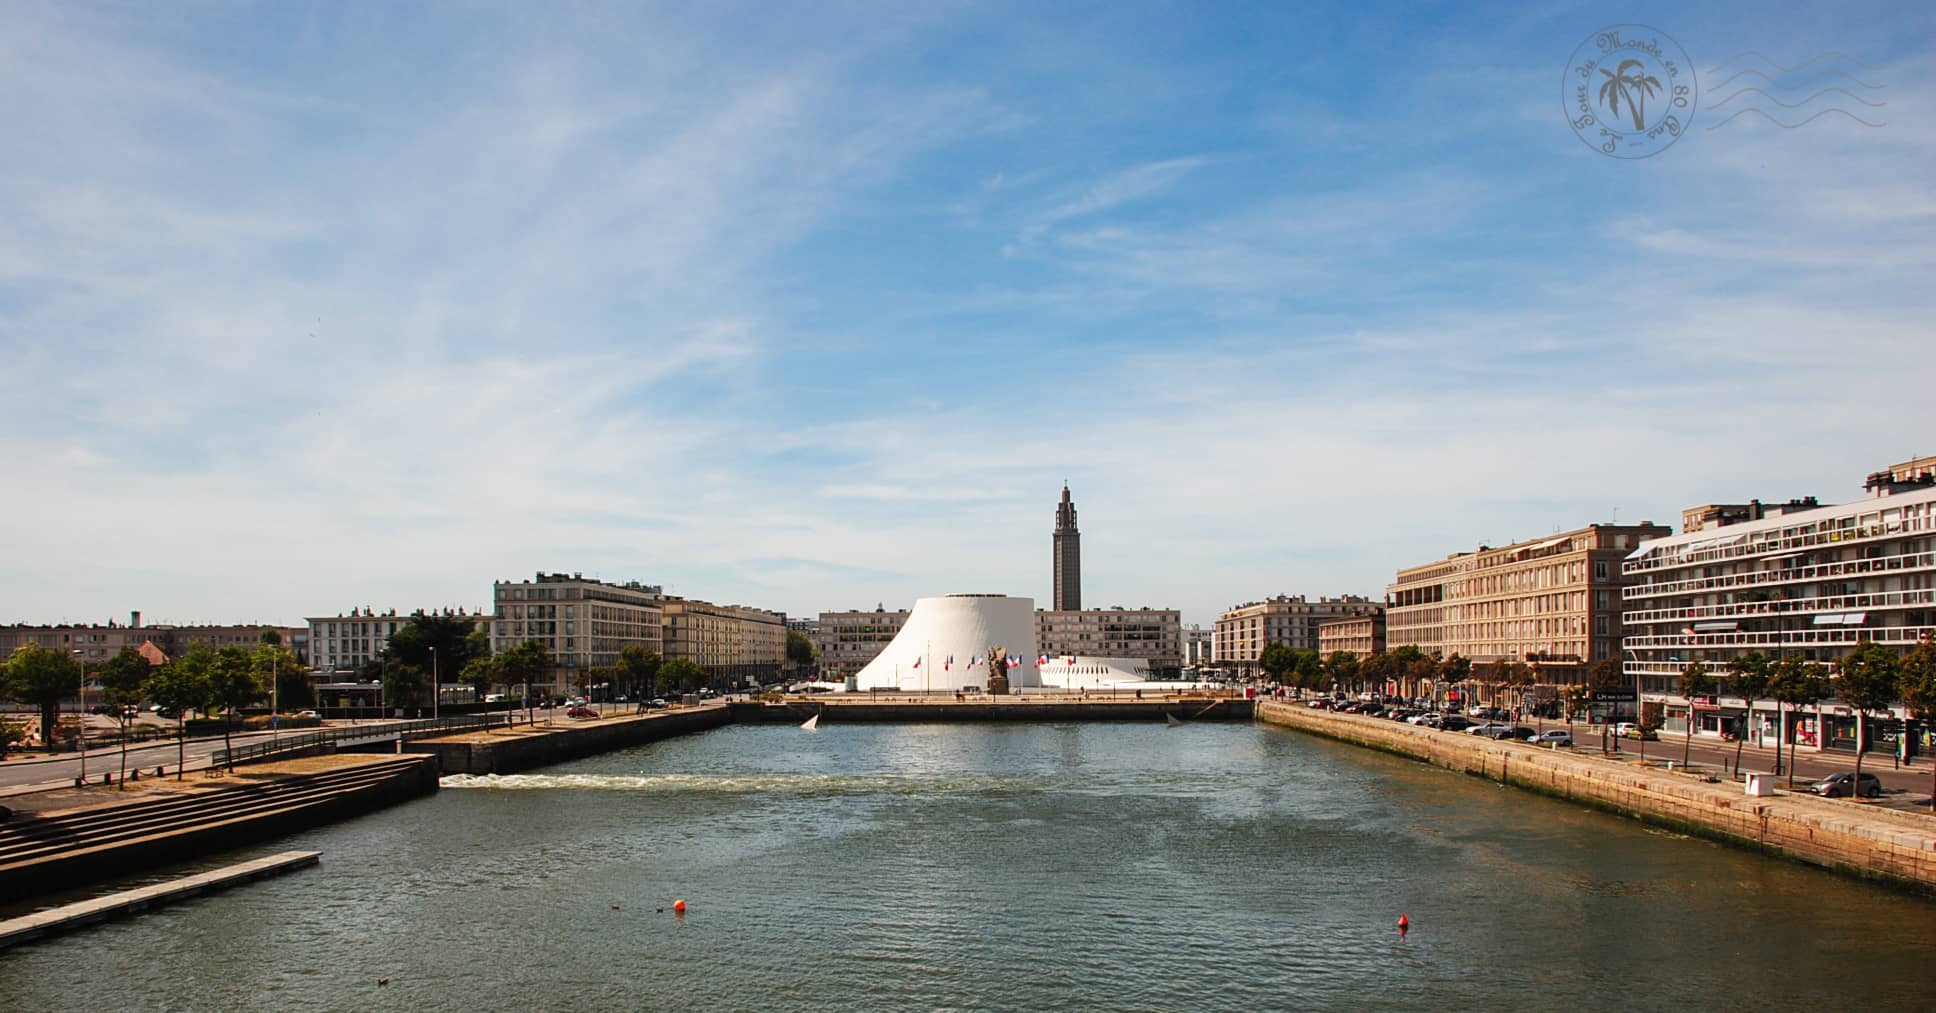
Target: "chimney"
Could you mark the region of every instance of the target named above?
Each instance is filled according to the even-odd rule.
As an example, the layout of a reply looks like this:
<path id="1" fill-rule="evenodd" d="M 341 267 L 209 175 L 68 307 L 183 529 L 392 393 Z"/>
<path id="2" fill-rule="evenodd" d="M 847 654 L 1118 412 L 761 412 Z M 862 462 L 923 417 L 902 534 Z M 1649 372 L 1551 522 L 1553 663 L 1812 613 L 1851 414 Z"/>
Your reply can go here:
<path id="1" fill-rule="evenodd" d="M 141 613 L 138 609 L 130 612 L 130 624 L 131 628 L 141 628 Z"/>

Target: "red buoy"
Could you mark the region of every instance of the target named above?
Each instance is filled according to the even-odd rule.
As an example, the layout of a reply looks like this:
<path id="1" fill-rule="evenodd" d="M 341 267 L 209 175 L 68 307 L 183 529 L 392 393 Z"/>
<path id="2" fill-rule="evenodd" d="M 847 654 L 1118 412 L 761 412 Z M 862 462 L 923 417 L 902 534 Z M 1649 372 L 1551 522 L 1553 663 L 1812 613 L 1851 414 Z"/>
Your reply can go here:
<path id="1" fill-rule="evenodd" d="M 674 901 L 673 910 L 678 914 L 683 914 L 686 909 L 686 902 L 682 899 L 678 899 Z"/>
<path id="2" fill-rule="evenodd" d="M 1407 932 L 1409 928 L 1409 918 L 1402 912 L 1397 924 L 1399 931 L 1403 934 Z"/>

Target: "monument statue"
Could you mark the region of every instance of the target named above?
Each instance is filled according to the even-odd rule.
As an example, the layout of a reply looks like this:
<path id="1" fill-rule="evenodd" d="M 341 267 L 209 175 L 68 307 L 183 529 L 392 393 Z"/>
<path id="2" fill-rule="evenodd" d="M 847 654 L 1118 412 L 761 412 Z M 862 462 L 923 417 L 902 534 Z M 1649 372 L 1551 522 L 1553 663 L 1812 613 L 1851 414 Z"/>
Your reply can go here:
<path id="1" fill-rule="evenodd" d="M 1009 682 L 1007 676 L 1006 649 L 1002 646 L 996 645 L 988 648 L 986 656 L 989 674 L 988 678 L 987 691 L 992 695 L 1007 695 L 1009 688 Z"/>

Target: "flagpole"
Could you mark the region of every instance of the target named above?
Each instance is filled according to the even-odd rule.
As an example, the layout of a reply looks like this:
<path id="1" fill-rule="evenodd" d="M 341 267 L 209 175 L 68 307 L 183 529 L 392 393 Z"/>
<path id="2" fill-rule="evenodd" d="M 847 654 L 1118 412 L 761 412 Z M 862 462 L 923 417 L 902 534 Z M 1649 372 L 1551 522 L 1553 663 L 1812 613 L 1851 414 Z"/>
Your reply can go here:
<path id="1" fill-rule="evenodd" d="M 926 642 L 924 666 L 926 673 L 923 677 L 926 681 L 924 685 L 924 695 L 931 691 L 931 640 Z"/>

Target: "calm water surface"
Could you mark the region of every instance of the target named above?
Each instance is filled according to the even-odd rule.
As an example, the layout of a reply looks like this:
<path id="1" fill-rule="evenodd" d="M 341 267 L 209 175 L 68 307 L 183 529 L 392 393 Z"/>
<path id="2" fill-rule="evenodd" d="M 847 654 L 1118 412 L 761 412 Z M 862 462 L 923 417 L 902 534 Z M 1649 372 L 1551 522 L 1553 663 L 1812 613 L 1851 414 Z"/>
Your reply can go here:
<path id="1" fill-rule="evenodd" d="M 300 847 L 323 851 L 323 866 L 0 955 L 0 1009 L 1120 1009 L 1930 1009 L 1936 905 L 1378 754 L 1252 725 L 1074 725 L 733 727 L 513 777 L 450 780 L 436 797 L 220 859 Z M 1401 940 L 1393 925 L 1402 911 L 1415 927 Z"/>

